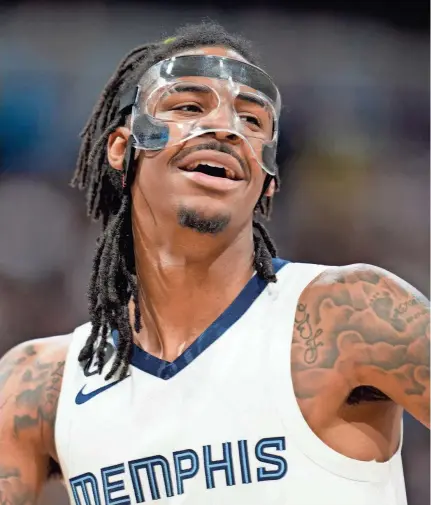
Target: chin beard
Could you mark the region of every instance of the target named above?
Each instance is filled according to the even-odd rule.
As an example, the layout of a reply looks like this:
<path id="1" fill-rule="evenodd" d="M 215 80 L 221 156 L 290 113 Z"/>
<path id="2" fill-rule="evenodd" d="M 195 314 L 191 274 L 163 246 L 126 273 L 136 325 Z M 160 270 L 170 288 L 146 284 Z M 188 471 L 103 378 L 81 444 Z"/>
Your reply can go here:
<path id="1" fill-rule="evenodd" d="M 230 221 L 230 215 L 223 215 L 221 214 L 210 217 L 205 217 L 204 215 L 193 209 L 183 207 L 178 210 L 178 223 L 183 227 L 192 229 L 202 234 L 210 234 L 215 235 L 225 230 Z"/>

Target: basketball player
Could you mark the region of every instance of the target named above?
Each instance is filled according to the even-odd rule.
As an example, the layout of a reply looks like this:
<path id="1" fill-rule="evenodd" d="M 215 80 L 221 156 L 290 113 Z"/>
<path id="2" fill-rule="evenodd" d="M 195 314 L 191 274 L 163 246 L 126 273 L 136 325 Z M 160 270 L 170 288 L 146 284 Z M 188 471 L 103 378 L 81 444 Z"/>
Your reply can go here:
<path id="1" fill-rule="evenodd" d="M 281 96 L 271 78 L 256 66 L 247 43 L 208 23 L 180 30 L 175 38 L 135 49 L 123 61 L 107 85 L 83 133 L 83 142 L 73 183 L 87 190 L 89 215 L 103 222 L 89 292 L 91 322 L 75 330 L 73 334 L 28 342 L 14 348 L 1 360 L 0 504 L 33 505 L 46 478 L 60 470 L 73 505 L 125 505 L 157 501 L 164 504 L 271 505 L 395 505 L 406 503 L 401 457 L 403 408 L 429 427 L 429 312 L 427 300 L 414 288 L 385 270 L 365 264 L 337 267 L 292 263 L 279 259 L 267 233 L 255 218 L 268 215 L 278 180 L 275 159 Z"/>

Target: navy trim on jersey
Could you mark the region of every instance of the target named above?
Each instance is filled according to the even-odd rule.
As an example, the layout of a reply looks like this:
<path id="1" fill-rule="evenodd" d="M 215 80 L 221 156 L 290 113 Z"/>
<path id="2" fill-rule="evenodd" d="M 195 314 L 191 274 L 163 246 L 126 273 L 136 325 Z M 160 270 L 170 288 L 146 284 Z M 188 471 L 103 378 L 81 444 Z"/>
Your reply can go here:
<path id="1" fill-rule="evenodd" d="M 233 302 L 175 361 L 171 362 L 155 357 L 133 343 L 133 347 L 131 361 L 132 365 L 141 370 L 162 379 L 167 380 L 173 377 L 183 369 L 203 352 L 237 321 L 241 318 L 267 286 L 267 282 L 256 275 L 254 275 Z M 276 273 L 285 265 L 290 262 L 277 258 L 272 259 L 274 270 Z M 115 345 L 118 343 L 118 330 L 113 330 L 112 334 Z"/>

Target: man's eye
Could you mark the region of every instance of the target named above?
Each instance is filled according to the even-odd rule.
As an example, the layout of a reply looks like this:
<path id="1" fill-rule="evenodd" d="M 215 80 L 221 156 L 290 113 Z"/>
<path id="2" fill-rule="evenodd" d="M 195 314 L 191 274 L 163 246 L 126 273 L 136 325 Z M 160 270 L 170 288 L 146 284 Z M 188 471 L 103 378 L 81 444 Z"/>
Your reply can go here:
<path id="1" fill-rule="evenodd" d="M 179 106 L 173 108 L 172 110 L 186 112 L 191 112 L 195 113 L 198 112 L 202 112 L 202 108 L 197 105 L 193 104 L 187 104 Z"/>
<path id="2" fill-rule="evenodd" d="M 241 117 L 242 121 L 252 124 L 258 127 L 261 127 L 261 123 L 255 116 L 247 115 L 242 115 Z"/>

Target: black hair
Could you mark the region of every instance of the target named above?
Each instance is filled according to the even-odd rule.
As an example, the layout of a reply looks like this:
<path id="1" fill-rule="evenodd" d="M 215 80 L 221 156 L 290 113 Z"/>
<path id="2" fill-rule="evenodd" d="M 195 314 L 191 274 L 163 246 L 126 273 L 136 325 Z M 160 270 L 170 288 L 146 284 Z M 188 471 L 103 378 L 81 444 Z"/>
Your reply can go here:
<path id="1" fill-rule="evenodd" d="M 126 113 L 120 111 L 120 95 L 137 84 L 143 74 L 154 64 L 183 50 L 203 46 L 223 46 L 234 50 L 252 63 L 258 63 L 250 51 L 250 43 L 241 37 L 229 35 L 220 25 L 205 22 L 197 25 L 189 25 L 178 30 L 174 37 L 162 42 L 147 44 L 136 48 L 126 55 L 106 85 L 90 117 L 81 134 L 82 142 L 75 173 L 71 185 L 86 190 L 88 215 L 97 220 L 102 219 L 102 231 L 97 243 L 89 289 L 89 309 L 92 326 L 91 333 L 79 356 L 79 361 L 85 365 L 96 354 L 100 374 L 104 365 L 108 334 L 115 329 L 119 335 L 116 355 L 113 366 L 105 378 L 110 379 L 120 368 L 120 377 L 124 378 L 128 370 L 133 340 L 133 334 L 129 314 L 129 302 L 132 297 L 135 306 L 134 325 L 135 331 L 140 331 L 140 316 L 131 224 L 131 199 L 130 188 L 123 189 L 121 173 L 109 166 L 106 149 L 108 137 L 118 127 L 126 124 L 128 117 Z M 276 249 L 262 223 L 254 219 L 254 264 L 257 275 L 269 282 L 276 282 L 272 261 L 276 254 Z M 255 216 L 269 217 L 271 210 L 271 199 L 262 194 L 255 208 Z M 279 185 L 279 178 L 275 176 L 276 189 Z"/>

